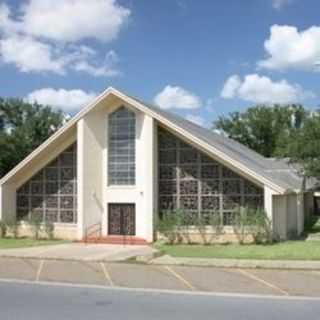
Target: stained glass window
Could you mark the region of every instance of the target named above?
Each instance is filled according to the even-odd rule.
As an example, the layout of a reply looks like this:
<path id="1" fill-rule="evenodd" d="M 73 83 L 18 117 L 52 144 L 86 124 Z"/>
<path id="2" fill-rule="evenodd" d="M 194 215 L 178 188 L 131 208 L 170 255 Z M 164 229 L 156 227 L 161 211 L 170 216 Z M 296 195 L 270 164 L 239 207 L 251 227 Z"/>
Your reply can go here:
<path id="1" fill-rule="evenodd" d="M 109 116 L 108 127 L 108 179 L 109 185 L 135 185 L 135 114 L 125 107 L 121 107 Z"/>
<path id="2" fill-rule="evenodd" d="M 76 223 L 77 219 L 77 208 L 76 204 L 77 200 L 77 145 L 74 143 L 46 166 L 37 173 L 17 190 L 17 218 L 26 220 L 34 213 L 38 213 L 43 217 L 43 221 L 59 222 L 64 223 Z"/>
<path id="3" fill-rule="evenodd" d="M 218 212 L 224 224 L 228 225 L 232 224 L 234 217 L 238 214 L 240 206 L 263 207 L 263 188 L 260 187 L 250 182 L 236 173 L 213 159 L 170 133 L 163 128 L 159 128 L 158 138 L 159 154 L 159 168 L 158 172 L 159 188 L 159 209 L 160 213 L 166 210 L 179 208 L 185 210 L 194 215 L 202 215 L 206 216 L 210 212 Z"/>

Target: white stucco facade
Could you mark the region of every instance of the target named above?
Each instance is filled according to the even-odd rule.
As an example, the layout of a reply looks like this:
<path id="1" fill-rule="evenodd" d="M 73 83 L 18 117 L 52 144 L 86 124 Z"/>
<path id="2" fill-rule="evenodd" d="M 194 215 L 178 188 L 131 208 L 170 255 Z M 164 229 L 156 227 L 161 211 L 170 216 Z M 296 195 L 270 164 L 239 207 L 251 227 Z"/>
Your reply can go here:
<path id="1" fill-rule="evenodd" d="M 86 116 L 78 122 L 77 128 L 78 150 L 78 230 L 77 235 L 78 239 L 82 239 L 85 235 L 86 229 L 92 225 L 101 222 L 102 234 L 106 236 L 108 233 L 108 204 L 112 203 L 130 203 L 135 205 L 135 213 L 136 217 L 135 232 L 135 236 L 145 239 L 151 243 L 153 239 L 153 215 L 155 210 L 153 190 L 154 180 L 154 129 L 155 124 L 153 118 L 135 109 L 128 105 L 125 106 L 133 111 L 136 117 L 136 139 L 135 143 L 136 157 L 136 185 L 122 186 L 108 185 L 108 115 L 124 104 L 116 101 L 113 105 L 102 107 Z"/>

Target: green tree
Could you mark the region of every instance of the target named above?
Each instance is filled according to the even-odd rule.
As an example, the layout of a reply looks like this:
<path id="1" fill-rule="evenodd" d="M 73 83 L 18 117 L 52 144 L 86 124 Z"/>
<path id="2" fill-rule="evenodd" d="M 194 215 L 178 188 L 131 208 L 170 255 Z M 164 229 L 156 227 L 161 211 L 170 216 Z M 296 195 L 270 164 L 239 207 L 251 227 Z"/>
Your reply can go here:
<path id="1" fill-rule="evenodd" d="M 294 163 L 298 163 L 303 170 L 306 175 L 315 177 L 320 179 L 320 113 L 314 113 L 313 116 L 306 121 L 303 127 L 292 135 L 290 140 L 286 146 L 285 151 L 290 157 L 290 162 Z"/>
<path id="2" fill-rule="evenodd" d="M 310 112 L 300 104 L 292 104 L 283 106 L 279 105 L 268 106 L 262 105 L 252 107 L 243 112 L 233 112 L 226 116 L 221 116 L 214 123 L 214 128 L 221 130 L 229 137 L 245 145 L 266 157 L 275 157 L 273 156 L 285 157 L 289 156 L 287 147 L 286 146 L 292 135 L 296 133 L 310 116 Z"/>
<path id="3" fill-rule="evenodd" d="M 0 177 L 4 176 L 5 174 L 15 166 L 31 152 L 56 131 L 62 125 L 64 117 L 60 111 L 54 111 L 50 106 L 43 106 L 36 103 L 32 104 L 19 99 L 9 98 L 6 99 L 0 98 Z"/>

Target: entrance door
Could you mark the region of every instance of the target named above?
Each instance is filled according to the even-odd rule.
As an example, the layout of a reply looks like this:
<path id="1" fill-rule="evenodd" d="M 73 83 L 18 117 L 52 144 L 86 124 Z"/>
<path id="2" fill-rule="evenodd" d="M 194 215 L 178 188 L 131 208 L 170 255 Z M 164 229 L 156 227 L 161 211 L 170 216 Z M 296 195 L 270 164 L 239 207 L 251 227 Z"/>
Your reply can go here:
<path id="1" fill-rule="evenodd" d="M 135 204 L 108 204 L 108 235 L 135 235 Z"/>

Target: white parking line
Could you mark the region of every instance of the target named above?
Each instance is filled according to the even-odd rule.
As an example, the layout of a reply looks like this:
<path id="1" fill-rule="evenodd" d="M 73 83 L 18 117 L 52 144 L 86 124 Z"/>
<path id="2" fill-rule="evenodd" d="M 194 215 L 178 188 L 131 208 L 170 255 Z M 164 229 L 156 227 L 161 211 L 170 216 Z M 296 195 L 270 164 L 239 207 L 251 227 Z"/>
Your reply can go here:
<path id="1" fill-rule="evenodd" d="M 114 283 L 110 275 L 110 274 L 107 269 L 104 263 L 102 261 L 100 264 L 104 274 L 107 281 L 110 286 L 114 286 Z"/>
<path id="2" fill-rule="evenodd" d="M 182 282 L 193 291 L 196 291 L 196 289 L 189 281 L 184 278 L 179 274 L 171 268 L 168 266 L 164 266 L 165 269 L 171 274 Z"/>
<path id="3" fill-rule="evenodd" d="M 41 260 L 40 262 L 36 276 L 36 281 L 39 281 L 40 279 L 41 273 L 43 268 L 44 262 L 44 260 Z"/>
<path id="4" fill-rule="evenodd" d="M 237 269 L 237 271 L 245 275 L 250 278 L 263 284 L 279 292 L 284 295 L 289 295 L 291 294 L 287 291 L 273 284 L 258 277 L 252 274 L 245 271 L 246 270 Z"/>

